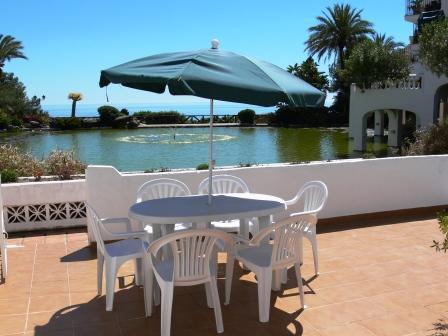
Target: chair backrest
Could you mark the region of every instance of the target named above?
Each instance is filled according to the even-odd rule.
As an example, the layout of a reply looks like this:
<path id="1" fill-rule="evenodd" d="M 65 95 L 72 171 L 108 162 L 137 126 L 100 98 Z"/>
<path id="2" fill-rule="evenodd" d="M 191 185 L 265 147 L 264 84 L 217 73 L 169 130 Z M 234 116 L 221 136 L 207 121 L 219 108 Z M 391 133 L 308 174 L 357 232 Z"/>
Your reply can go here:
<path id="1" fill-rule="evenodd" d="M 249 193 L 249 188 L 245 182 L 240 178 L 235 176 L 229 175 L 214 175 L 212 178 L 212 193 L 215 194 L 238 193 Z M 208 194 L 209 183 L 209 179 L 208 177 L 199 184 L 198 191 L 199 194 Z"/>
<path id="2" fill-rule="evenodd" d="M 286 202 L 287 206 L 294 204 L 298 202 L 303 202 L 303 213 L 312 213 L 316 214 L 322 210 L 326 203 L 328 196 L 328 188 L 323 182 L 319 181 L 311 181 L 304 184 L 300 189 L 297 194 L 293 199 Z"/>
<path id="3" fill-rule="evenodd" d="M 218 240 L 222 240 L 229 249 L 233 241 L 229 235 L 222 231 L 210 229 L 192 229 L 166 235 L 152 243 L 148 249 L 153 263 L 157 262 L 157 253 L 163 246 L 168 245 L 170 246 L 174 260 L 173 275 L 173 281 L 178 283 L 183 282 L 192 285 L 200 283 L 205 279 L 210 277 L 211 273 L 210 266 L 210 261 L 214 245 Z"/>
<path id="4" fill-rule="evenodd" d="M 7 262 L 6 239 L 7 235 L 4 224 L 3 209 L 3 205 L 1 189 L 1 175 L 0 177 L 0 252 L 1 264 L 0 262 L 1 267 L 2 277 L 6 279 L 7 273 Z"/>
<path id="5" fill-rule="evenodd" d="M 102 235 L 102 225 L 101 219 L 96 211 L 88 204 L 86 204 L 87 212 L 91 219 L 91 227 L 95 240 L 97 244 L 97 249 L 104 255 L 107 253 L 105 248 L 105 244 Z"/>
<path id="6" fill-rule="evenodd" d="M 252 244 L 260 244 L 265 238 L 273 233 L 273 248 L 271 260 L 271 264 L 273 267 L 278 266 L 287 266 L 298 261 L 302 242 L 302 233 L 308 228 L 316 224 L 317 219 L 315 215 L 311 214 L 298 214 L 283 219 L 273 224 L 259 232 L 251 241 Z"/>
<path id="7" fill-rule="evenodd" d="M 165 178 L 161 178 L 146 182 L 138 189 L 137 194 L 137 203 L 147 200 L 163 198 L 169 197 L 186 196 L 191 194 L 187 186 L 183 182 L 173 179 Z"/>

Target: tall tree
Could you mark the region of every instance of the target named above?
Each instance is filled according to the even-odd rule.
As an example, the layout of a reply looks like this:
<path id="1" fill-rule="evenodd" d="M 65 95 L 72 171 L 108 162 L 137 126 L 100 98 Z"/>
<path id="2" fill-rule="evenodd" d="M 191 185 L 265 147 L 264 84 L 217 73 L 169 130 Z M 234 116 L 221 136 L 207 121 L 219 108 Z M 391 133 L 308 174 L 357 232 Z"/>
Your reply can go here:
<path id="1" fill-rule="evenodd" d="M 77 102 L 82 100 L 83 98 L 82 94 L 80 93 L 71 92 L 73 93 L 69 93 L 68 98 L 72 100 L 72 105 L 71 116 L 73 119 L 76 115 L 76 106 Z"/>
<path id="2" fill-rule="evenodd" d="M 300 65 L 296 64 L 288 66 L 287 71 L 298 77 L 317 88 L 322 91 L 328 91 L 329 83 L 327 75 L 325 73 L 318 70 L 318 65 L 311 56 Z"/>
<path id="3" fill-rule="evenodd" d="M 372 41 L 374 42 L 378 45 L 383 46 L 386 50 L 391 51 L 393 51 L 399 48 L 405 47 L 404 43 L 400 42 L 396 42 L 392 36 L 386 36 L 385 34 L 375 33 L 372 37 Z"/>
<path id="4" fill-rule="evenodd" d="M 363 10 L 358 10 L 352 7 L 348 4 L 336 4 L 332 7 L 327 7 L 323 15 L 317 17 L 318 24 L 309 28 L 310 35 L 306 43 L 306 50 L 312 56 L 317 55 L 319 61 L 323 57 L 328 60 L 333 57 L 339 68 L 345 69 L 345 61 L 352 49 L 358 41 L 365 39 L 367 35 L 374 33 L 373 26 L 369 21 L 363 20 L 361 16 Z"/>
<path id="5" fill-rule="evenodd" d="M 448 19 L 440 19 L 434 22 L 430 23 L 424 25 L 419 38 L 420 46 L 420 57 L 423 63 L 433 72 L 439 76 L 443 75 L 448 76 Z"/>
<path id="6" fill-rule="evenodd" d="M 27 57 L 23 54 L 22 49 L 23 51 L 23 46 L 21 42 L 17 40 L 13 37 L 9 35 L 4 35 L 0 34 L 0 75 L 6 62 L 12 59 L 17 58 L 27 59 Z"/>

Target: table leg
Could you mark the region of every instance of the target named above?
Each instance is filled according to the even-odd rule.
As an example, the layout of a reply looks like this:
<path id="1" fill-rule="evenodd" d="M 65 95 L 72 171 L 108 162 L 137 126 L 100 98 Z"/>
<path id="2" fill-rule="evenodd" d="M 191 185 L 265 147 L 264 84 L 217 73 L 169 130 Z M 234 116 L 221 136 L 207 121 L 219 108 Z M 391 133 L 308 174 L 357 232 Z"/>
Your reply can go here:
<path id="1" fill-rule="evenodd" d="M 249 238 L 249 223 L 248 219 L 240 219 L 239 222 L 240 227 L 239 232 L 240 236 L 248 240 Z"/>
<path id="2" fill-rule="evenodd" d="M 258 217 L 259 229 L 260 231 L 265 228 L 269 226 L 271 222 L 271 216 L 260 216 L 262 217 Z"/>

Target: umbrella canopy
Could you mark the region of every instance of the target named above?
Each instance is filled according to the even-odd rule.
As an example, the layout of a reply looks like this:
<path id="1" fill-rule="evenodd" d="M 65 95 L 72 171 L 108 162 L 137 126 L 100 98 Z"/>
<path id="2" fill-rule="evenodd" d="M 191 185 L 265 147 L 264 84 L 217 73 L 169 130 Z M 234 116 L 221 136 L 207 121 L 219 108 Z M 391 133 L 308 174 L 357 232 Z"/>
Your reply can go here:
<path id="1" fill-rule="evenodd" d="M 282 69 L 270 63 L 231 52 L 213 48 L 195 51 L 166 53 L 142 58 L 101 71 L 100 87 L 104 87 L 110 83 L 119 83 L 127 87 L 159 93 L 163 93 L 167 86 L 171 95 L 191 95 L 211 99 L 264 106 L 273 106 L 281 102 L 294 106 L 317 106 L 323 104 L 325 96 L 322 92 L 302 80 Z"/>
<path id="2" fill-rule="evenodd" d="M 210 131 L 209 154 L 209 204 L 211 204 L 212 182 L 212 171 L 214 163 L 212 157 L 213 135 L 213 100 L 218 100 L 264 106 L 273 106 L 279 103 L 285 103 L 292 106 L 313 107 L 322 105 L 325 99 L 325 94 L 302 80 L 282 69 L 270 63 L 231 52 L 218 49 L 218 40 L 212 40 L 212 49 L 206 49 L 195 51 L 164 53 L 135 60 L 101 71 L 100 88 L 112 83 L 118 83 L 127 87 L 159 93 L 164 93 L 167 87 L 172 95 L 191 95 L 210 99 Z"/>

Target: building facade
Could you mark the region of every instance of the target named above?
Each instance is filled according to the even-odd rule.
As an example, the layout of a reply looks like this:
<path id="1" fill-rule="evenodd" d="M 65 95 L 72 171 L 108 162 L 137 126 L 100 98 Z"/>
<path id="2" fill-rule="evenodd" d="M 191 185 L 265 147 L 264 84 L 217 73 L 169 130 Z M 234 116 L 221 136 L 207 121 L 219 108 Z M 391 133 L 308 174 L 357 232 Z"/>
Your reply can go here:
<path id="1" fill-rule="evenodd" d="M 374 116 L 374 136 L 384 136 L 385 121 L 387 117 L 388 146 L 396 147 L 401 145 L 404 129 L 411 122 L 415 128 L 419 128 L 434 124 L 441 120 L 448 111 L 448 78 L 443 76 L 439 77 L 427 69 L 419 60 L 418 30 L 425 20 L 429 21 L 433 18 L 443 15 L 448 15 L 448 0 L 406 0 L 406 7 L 405 20 L 413 24 L 413 34 L 410 38 L 410 43 L 405 49 L 411 60 L 411 72 L 407 80 L 399 82 L 390 82 L 383 85 L 375 85 L 370 89 L 362 91 L 354 83 L 351 88 L 350 103 L 349 135 L 353 140 L 354 150 L 362 151 L 366 149 L 367 124 L 368 118 Z"/>

